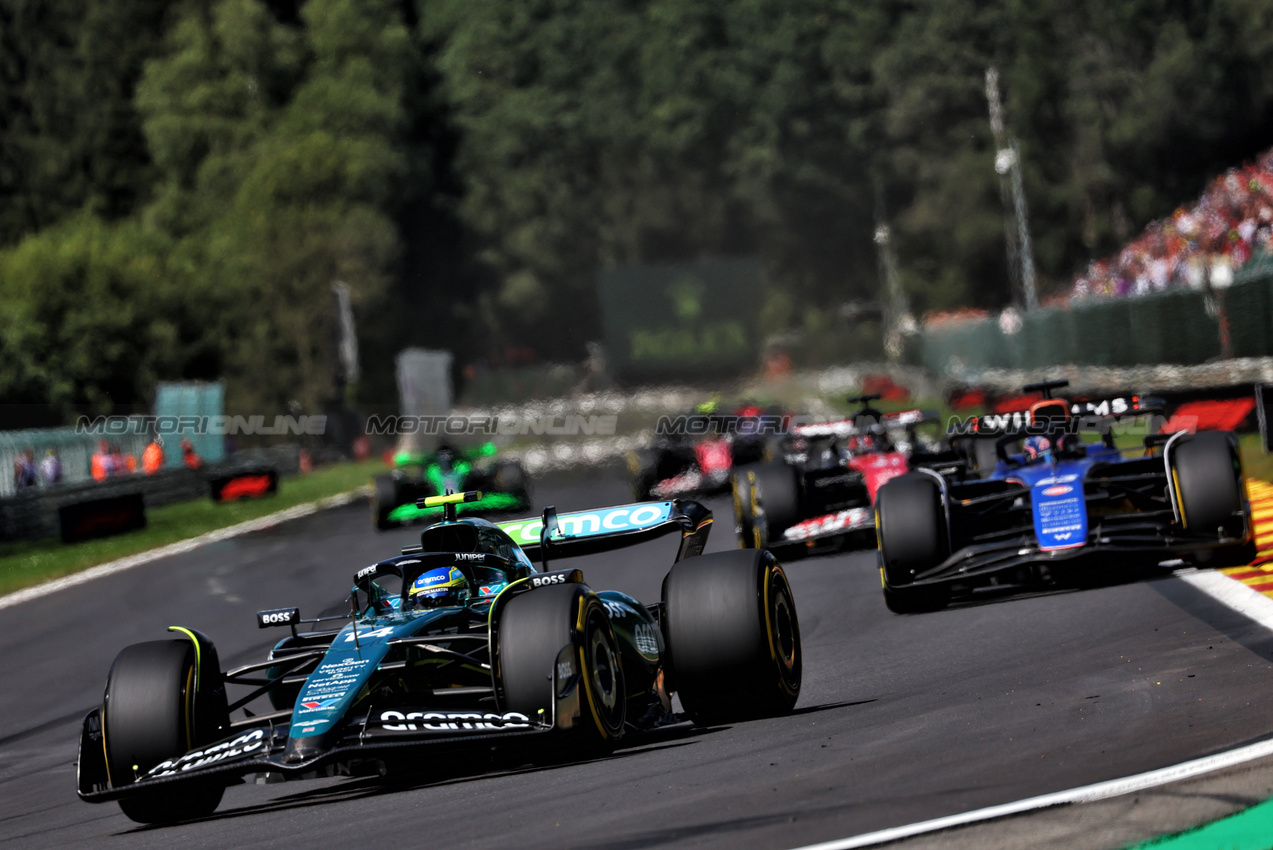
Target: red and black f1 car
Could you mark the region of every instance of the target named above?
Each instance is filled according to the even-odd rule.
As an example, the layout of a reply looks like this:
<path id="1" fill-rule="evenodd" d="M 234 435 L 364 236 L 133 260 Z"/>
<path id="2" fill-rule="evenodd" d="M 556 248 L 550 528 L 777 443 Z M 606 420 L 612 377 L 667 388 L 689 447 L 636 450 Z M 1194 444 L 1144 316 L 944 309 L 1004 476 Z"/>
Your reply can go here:
<path id="1" fill-rule="evenodd" d="M 873 546 L 875 522 L 873 507 L 877 491 L 885 482 L 919 465 L 937 468 L 962 462 L 958 454 L 942 445 L 943 426 L 936 412 L 916 410 L 885 414 L 869 405 L 879 395 L 866 395 L 848 399 L 863 405 L 853 416 L 839 421 L 793 426 L 779 443 L 778 458 L 770 462 L 741 469 L 733 476 L 733 492 L 736 528 L 742 548 L 767 548 L 786 557 Z"/>

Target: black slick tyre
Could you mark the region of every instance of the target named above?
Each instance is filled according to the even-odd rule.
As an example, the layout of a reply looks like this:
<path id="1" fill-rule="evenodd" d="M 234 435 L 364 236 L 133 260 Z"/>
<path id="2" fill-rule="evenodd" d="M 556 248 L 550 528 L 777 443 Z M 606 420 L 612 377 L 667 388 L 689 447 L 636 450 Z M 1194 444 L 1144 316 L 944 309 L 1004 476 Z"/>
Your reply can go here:
<path id="1" fill-rule="evenodd" d="M 611 751 L 623 734 L 626 715 L 626 696 L 623 670 L 616 640 L 602 601 L 582 584 L 568 584 L 539 588 L 511 598 L 500 612 L 498 628 L 498 671 L 506 710 L 520 713 L 533 720 L 553 717 L 553 672 L 559 652 L 567 645 L 572 646 L 579 676 L 580 717 L 565 752 L 585 757 Z"/>
<path id="2" fill-rule="evenodd" d="M 666 649 L 666 664 L 672 684 L 688 717 L 699 726 L 789 713 L 798 698 L 802 676 L 802 651 L 794 598 L 782 568 L 767 550 L 737 550 L 693 557 L 677 563 L 665 578 L 663 590 L 665 609 L 662 624 Z"/>
<path id="3" fill-rule="evenodd" d="M 193 727 L 195 675 L 193 651 L 187 640 L 152 641 L 125 647 L 114 660 L 107 682 L 102 711 L 108 770 L 111 783 L 116 787 L 129 784 L 160 762 L 182 755 L 201 743 L 194 738 Z M 118 803 L 126 816 L 139 823 L 172 823 L 211 815 L 221 801 L 225 787 L 214 784 L 155 790 L 143 795 L 122 798 Z"/>
<path id="4" fill-rule="evenodd" d="M 756 466 L 748 469 L 751 493 L 753 542 L 754 548 L 763 548 L 779 538 L 784 530 L 796 523 L 800 518 L 799 492 L 794 470 L 780 461 Z"/>
<path id="5" fill-rule="evenodd" d="M 884 599 L 888 608 L 895 613 L 918 613 L 940 609 L 948 603 L 948 591 L 942 586 L 912 586 L 917 574 L 942 562 L 949 555 L 940 488 L 932 478 L 921 473 L 909 473 L 888 481 L 878 491 L 876 499 L 877 533 Z"/>
<path id="6" fill-rule="evenodd" d="M 496 492 L 508 494 L 516 497 L 520 503 L 515 510 L 522 510 L 531 504 L 530 486 L 527 474 L 521 464 L 513 461 L 501 461 L 495 465 L 492 478 L 493 487 Z"/>
<path id="7" fill-rule="evenodd" d="M 637 449 L 629 452 L 626 459 L 629 472 L 633 498 L 637 501 L 645 501 L 653 498 L 651 491 L 659 483 L 659 453 L 649 449 Z"/>
<path id="8" fill-rule="evenodd" d="M 1229 432 L 1206 431 L 1182 437 L 1169 454 L 1183 527 L 1192 534 L 1244 538 L 1245 531 L 1242 513 L 1244 509 L 1242 469 Z"/>
<path id="9" fill-rule="evenodd" d="M 736 533 L 738 537 L 740 548 L 754 548 L 755 544 L 753 529 L 754 521 L 750 471 L 741 471 L 731 475 L 731 484 Z"/>
<path id="10" fill-rule="evenodd" d="M 397 506 L 398 490 L 397 483 L 392 475 L 378 475 L 373 478 L 373 493 L 371 503 L 371 508 L 374 526 L 379 530 L 388 530 L 397 524 L 389 519 L 390 512 Z"/>

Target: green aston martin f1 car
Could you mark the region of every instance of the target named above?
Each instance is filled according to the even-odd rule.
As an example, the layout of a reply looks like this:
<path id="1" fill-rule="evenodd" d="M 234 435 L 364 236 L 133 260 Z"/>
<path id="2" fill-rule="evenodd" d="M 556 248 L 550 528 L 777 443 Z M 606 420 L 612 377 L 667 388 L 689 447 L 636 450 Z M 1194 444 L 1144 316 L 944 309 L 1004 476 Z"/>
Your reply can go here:
<path id="1" fill-rule="evenodd" d="M 480 493 L 465 493 L 422 499 L 422 508 L 444 508 L 444 520 L 422 529 L 420 544 L 355 572 L 346 613 L 302 621 L 297 607 L 258 611 L 257 625 L 291 629 L 262 659 L 223 672 L 213 641 L 196 630 L 172 626 L 173 637 L 124 647 L 110 669 L 101 705 L 84 717 L 78 760 L 77 791 L 86 802 L 117 801 L 127 817 L 146 824 L 205 817 L 218 807 L 225 789 L 251 776 L 270 781 L 337 776 L 435 775 L 455 762 L 499 756 L 506 763 L 553 763 L 609 753 L 621 739 L 683 719 L 672 713 L 672 695 L 678 695 L 686 718 L 700 726 L 786 714 L 797 703 L 802 677 L 802 654 L 794 596 L 780 564 L 765 549 L 703 553 L 713 514 L 699 503 L 682 500 L 621 505 L 502 521 L 456 516 L 459 506 L 477 504 Z M 646 604 L 618 590 L 593 590 L 567 561 L 638 544 L 667 534 L 681 538 L 675 561 L 663 579 L 661 600 Z"/>
<path id="2" fill-rule="evenodd" d="M 460 449 L 445 445 L 432 452 L 399 451 L 393 458 L 394 468 L 391 473 L 377 476 L 373 479 L 372 512 L 375 528 L 384 530 L 426 518 L 428 512 L 416 506 L 419 499 L 453 492 L 480 491 L 483 495 L 479 502 L 462 504 L 461 511 L 469 513 L 513 513 L 528 510 L 531 505 L 531 490 L 528 475 L 518 461 L 498 459 L 495 444 L 488 442 L 476 447 Z"/>

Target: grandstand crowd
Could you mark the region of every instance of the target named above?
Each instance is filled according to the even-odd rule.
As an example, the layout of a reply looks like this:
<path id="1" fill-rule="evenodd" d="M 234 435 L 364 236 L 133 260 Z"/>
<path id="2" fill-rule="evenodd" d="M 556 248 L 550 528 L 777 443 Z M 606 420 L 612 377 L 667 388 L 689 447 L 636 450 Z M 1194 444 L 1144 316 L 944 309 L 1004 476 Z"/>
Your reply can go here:
<path id="1" fill-rule="evenodd" d="M 1243 267 L 1256 252 L 1268 250 L 1273 234 L 1273 148 L 1251 163 L 1231 170 L 1216 178 L 1195 204 L 1178 208 L 1170 217 L 1151 222 L 1139 237 L 1125 246 L 1116 256 L 1092 262 L 1084 274 L 1075 281 L 1069 295 L 1073 299 L 1103 298 L 1145 294 L 1172 289 L 1222 287 L 1232 284 L 1234 272 Z"/>

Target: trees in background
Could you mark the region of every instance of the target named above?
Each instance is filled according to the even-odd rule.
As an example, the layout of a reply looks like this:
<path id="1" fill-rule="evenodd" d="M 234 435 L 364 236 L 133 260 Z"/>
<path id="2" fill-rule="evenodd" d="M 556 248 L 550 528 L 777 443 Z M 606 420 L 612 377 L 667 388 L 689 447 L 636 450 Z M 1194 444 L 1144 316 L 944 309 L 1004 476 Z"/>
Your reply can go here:
<path id="1" fill-rule="evenodd" d="M 7 317 L 6 347 L 14 348 L 13 376 L 0 373 L 0 388 L 25 398 L 94 406 L 145 400 L 156 378 L 226 378 L 229 396 L 242 406 L 270 409 L 296 402 L 309 411 L 332 399 L 335 325 L 331 284 L 343 280 L 368 314 L 385 309 L 383 295 L 401 249 L 394 210 L 413 194 L 401 184 L 408 173 L 404 90 L 419 54 L 397 3 L 386 0 L 308 0 L 290 22 L 258 0 L 214 0 L 181 4 L 172 10 L 166 33 L 143 68 L 131 105 L 144 138 L 148 177 L 135 188 L 147 198 L 126 221 L 107 220 L 84 198 L 81 211 L 35 233 L 0 257 L 0 289 L 22 308 Z M 59 352 L 86 323 L 93 333 L 70 346 L 98 352 L 94 366 Z"/>
<path id="2" fill-rule="evenodd" d="M 985 3 L 968 0 L 737 0 L 187 0 L 174 4 L 151 0 L 0 0 L 0 398 L 97 406 L 144 401 L 155 379 L 224 377 L 233 404 L 320 406 L 333 394 L 334 280 L 351 286 L 363 344 L 363 399 L 392 400 L 392 353 L 409 343 L 453 349 L 463 361 L 491 346 L 530 346 L 547 358 L 576 358 L 599 332 L 594 283 L 599 268 L 735 254 L 758 254 L 774 284 L 762 308 L 772 331 L 824 321 L 840 301 L 876 295 L 873 226 L 882 210 L 893 227 L 902 281 L 919 309 L 1009 303 L 1002 212 L 984 92 L 985 68 L 1000 69 L 1010 132 L 1020 139 L 1041 284 L 1060 289 L 1089 258 L 1115 250 L 1144 223 L 1194 196 L 1209 177 L 1271 144 L 1273 85 L 1264 71 L 1273 52 L 1272 10 L 1259 0 Z"/>

